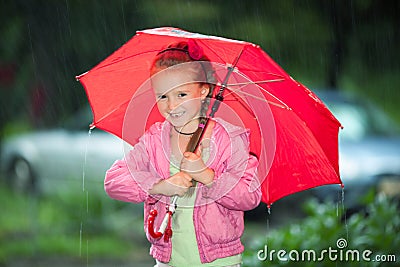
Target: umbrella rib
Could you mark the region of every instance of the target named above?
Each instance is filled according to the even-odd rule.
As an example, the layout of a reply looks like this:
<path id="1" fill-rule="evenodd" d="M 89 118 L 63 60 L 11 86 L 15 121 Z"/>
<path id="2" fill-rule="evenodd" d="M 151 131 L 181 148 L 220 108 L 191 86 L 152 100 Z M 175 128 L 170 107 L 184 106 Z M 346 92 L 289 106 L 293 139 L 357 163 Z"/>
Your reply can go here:
<path id="1" fill-rule="evenodd" d="M 285 79 L 279 79 L 275 80 L 270 80 L 255 82 L 250 81 L 247 83 L 243 83 L 231 84 L 227 85 L 227 89 L 231 92 L 225 96 L 228 96 L 234 93 L 240 94 L 240 93 L 247 96 L 252 97 L 258 100 L 265 101 L 275 106 L 289 110 L 291 110 L 291 108 L 284 103 L 284 102 L 274 95 L 262 87 L 257 84 L 260 83 L 266 83 L 271 82 L 282 81 Z M 263 98 L 261 98 L 246 92 L 239 90 L 243 87 L 240 87 L 236 90 L 230 87 L 233 85 L 247 85 L 251 84 L 257 85 L 257 87 L 272 97 L 280 103 L 280 104 L 273 102 Z"/>
<path id="2" fill-rule="evenodd" d="M 291 110 L 292 109 L 288 106 L 282 101 L 273 95 L 268 92 L 267 93 L 271 95 L 273 97 L 278 101 L 281 103 L 281 104 L 273 102 L 273 101 L 268 100 L 264 98 L 259 97 L 252 95 L 252 94 L 241 91 L 236 90 L 232 90 L 228 88 L 231 93 L 229 94 L 227 94 L 227 96 L 231 94 L 233 95 L 234 93 L 238 94 L 242 94 L 253 98 L 258 100 L 267 102 L 268 103 L 277 107 L 289 110 Z M 233 101 L 231 100 L 223 100 L 226 101 Z"/>
<path id="3" fill-rule="evenodd" d="M 265 80 L 253 82 L 253 81 L 239 83 L 235 83 L 227 84 L 227 86 L 239 86 L 253 84 L 259 84 L 268 83 L 284 81 L 286 79 L 282 78 L 281 79 Z"/>
<path id="4" fill-rule="evenodd" d="M 125 101 L 106 114 L 104 115 L 99 119 L 97 121 L 94 125 L 98 124 L 99 123 L 109 116 L 114 112 L 120 108 L 122 106 L 128 102 L 130 100 L 126 101 Z"/>
<path id="5" fill-rule="evenodd" d="M 239 98 L 234 94 L 232 92 L 232 96 L 236 99 L 234 100 L 224 99 L 225 102 L 233 101 L 237 101 L 241 103 L 241 104 L 246 110 L 247 111 L 254 116 L 254 114 L 253 110 L 250 109 L 247 104 L 243 99 Z M 228 88 L 229 91 L 233 91 L 231 90 Z"/>
<path id="6" fill-rule="evenodd" d="M 281 100 L 277 97 L 265 89 L 263 87 L 259 86 L 260 89 L 272 97 L 279 102 L 280 102 L 283 107 L 289 110 L 290 110 L 292 109 L 288 106 L 287 105 L 285 102 Z M 275 104 L 277 106 L 278 106 L 280 105 L 272 102 L 269 102 Z"/>
<path id="7" fill-rule="evenodd" d="M 229 86 L 234 86 L 236 85 L 240 87 L 236 90 L 229 88 L 229 91 L 231 91 L 231 94 L 235 92 L 238 93 L 238 91 L 243 87 L 240 85 L 246 85 L 253 84 L 272 97 L 281 104 L 276 103 L 268 100 L 257 97 L 251 94 L 240 91 L 243 94 L 254 98 L 263 101 L 265 101 L 275 106 L 289 110 L 291 110 L 291 108 L 287 106 L 284 102 L 261 86 L 258 85 L 262 83 L 276 82 L 280 82 L 285 80 L 285 77 L 281 75 L 273 73 L 268 72 L 267 74 L 269 74 L 275 76 L 280 77 L 279 79 L 267 80 L 259 81 L 255 82 L 250 79 L 245 75 L 242 72 L 241 74 L 248 79 L 249 82 L 240 83 L 234 84 L 229 84 Z M 236 69 L 236 74 L 238 70 Z M 228 88 L 228 85 L 225 86 Z"/>
<path id="8" fill-rule="evenodd" d="M 131 101 L 134 97 L 136 98 L 141 96 L 147 93 L 147 91 L 144 91 L 140 93 L 137 93 L 133 96 L 127 100 L 121 103 L 116 107 L 112 110 L 103 116 L 98 120 L 96 121 L 99 122 L 100 122 L 109 116 L 114 112 L 120 108 L 122 106 Z"/>

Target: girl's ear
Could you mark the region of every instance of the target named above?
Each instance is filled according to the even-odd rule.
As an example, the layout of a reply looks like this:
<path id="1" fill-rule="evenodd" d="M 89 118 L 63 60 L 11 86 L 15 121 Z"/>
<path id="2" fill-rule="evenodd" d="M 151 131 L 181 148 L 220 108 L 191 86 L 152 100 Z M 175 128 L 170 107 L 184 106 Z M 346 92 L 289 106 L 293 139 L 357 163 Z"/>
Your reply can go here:
<path id="1" fill-rule="evenodd" d="M 207 85 L 203 85 L 200 94 L 201 92 L 201 99 L 205 99 L 209 93 L 210 89 L 211 88 Z"/>

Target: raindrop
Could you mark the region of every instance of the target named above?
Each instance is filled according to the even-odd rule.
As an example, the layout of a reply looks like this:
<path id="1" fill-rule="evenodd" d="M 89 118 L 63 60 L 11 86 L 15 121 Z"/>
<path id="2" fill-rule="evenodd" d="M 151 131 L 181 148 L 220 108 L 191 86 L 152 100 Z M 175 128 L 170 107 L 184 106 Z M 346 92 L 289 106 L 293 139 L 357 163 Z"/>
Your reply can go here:
<path id="1" fill-rule="evenodd" d="M 79 235 L 80 235 L 79 254 L 81 258 L 82 256 L 83 232 L 84 220 L 85 217 L 86 219 L 89 213 L 89 192 L 85 187 L 85 170 L 87 162 L 88 147 L 91 139 L 92 131 L 95 127 L 91 125 L 88 131 L 88 135 L 85 147 L 84 155 L 84 159 L 82 171 L 82 192 L 84 195 L 86 208 L 85 207 L 86 212 L 86 214 L 84 214 L 83 209 L 84 211 L 84 207 L 82 207 L 81 219 Z M 88 265 L 88 240 L 86 240 L 86 253 L 87 267 Z"/>
<path id="2" fill-rule="evenodd" d="M 121 0 L 121 5 L 122 19 L 123 21 L 124 35 L 126 41 L 128 38 L 126 24 L 125 14 L 124 5 L 123 1 Z"/>
<path id="3" fill-rule="evenodd" d="M 348 226 L 346 214 L 344 202 L 344 197 L 345 193 L 344 190 L 344 186 L 342 186 L 341 189 L 341 200 L 342 212 L 345 226 L 346 234 L 346 240 L 349 240 L 348 235 L 349 235 L 348 230 Z"/>
<path id="4" fill-rule="evenodd" d="M 92 131 L 94 129 L 94 125 L 93 127 L 92 125 L 88 131 L 88 136 L 85 148 L 84 157 L 84 161 L 82 169 L 82 190 L 84 193 L 85 189 L 85 170 L 87 162 L 87 158 L 88 146 L 90 142 Z"/>

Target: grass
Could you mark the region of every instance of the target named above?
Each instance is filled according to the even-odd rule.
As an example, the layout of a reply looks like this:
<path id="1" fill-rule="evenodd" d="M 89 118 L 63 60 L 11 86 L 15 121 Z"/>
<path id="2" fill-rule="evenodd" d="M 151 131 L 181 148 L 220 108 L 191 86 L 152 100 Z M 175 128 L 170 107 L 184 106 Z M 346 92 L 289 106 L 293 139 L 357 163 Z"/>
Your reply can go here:
<path id="1" fill-rule="evenodd" d="M 4 185 L 0 185 L 0 202 L 4 204 L 0 221 L 0 265 L 5 264 L 9 261 L 16 258 L 38 258 L 59 257 L 72 258 L 84 260 L 99 258 L 137 260 L 146 260 L 148 256 L 148 245 L 145 239 L 142 226 L 143 220 L 140 215 L 134 216 L 134 212 L 128 204 L 114 201 L 102 194 L 94 194 L 88 202 L 83 194 L 72 194 L 45 196 L 36 196 L 11 192 Z"/>

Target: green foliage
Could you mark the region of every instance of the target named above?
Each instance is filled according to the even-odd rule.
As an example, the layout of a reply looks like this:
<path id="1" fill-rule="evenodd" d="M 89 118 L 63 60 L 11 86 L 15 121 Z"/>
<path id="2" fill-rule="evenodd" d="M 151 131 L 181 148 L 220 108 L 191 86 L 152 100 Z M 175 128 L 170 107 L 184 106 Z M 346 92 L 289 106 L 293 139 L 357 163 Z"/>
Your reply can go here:
<path id="1" fill-rule="evenodd" d="M 104 257 L 111 258 L 129 258 L 133 253 L 142 257 L 146 256 L 148 247 L 144 237 L 143 228 L 142 207 L 138 207 L 139 213 L 134 205 L 111 200 L 103 193 L 97 193 L 93 191 L 42 196 L 24 195 L 11 192 L 0 184 L 0 200 L 3 205 L 2 215 L 0 219 L 0 265 L 14 258 L 33 258 L 64 257 L 80 259 Z"/>
<path id="2" fill-rule="evenodd" d="M 381 262 L 373 261 L 376 255 L 395 255 L 398 264 L 400 260 L 400 238 L 398 234 L 400 230 L 400 220 L 398 200 L 393 200 L 383 197 L 379 197 L 367 205 L 366 213 L 356 213 L 346 220 L 342 214 L 343 208 L 329 204 L 320 204 L 315 201 L 308 202 L 305 207 L 308 217 L 297 223 L 289 225 L 283 228 L 270 231 L 266 236 L 256 237 L 247 245 L 244 257 L 245 266 L 396 266 L 394 262 Z M 286 258 L 293 249 L 300 253 L 300 261 L 291 261 L 289 257 L 287 261 L 279 260 L 276 253 L 280 250 L 286 250 Z M 333 262 L 327 253 L 318 261 L 322 251 L 331 248 L 339 251 L 331 256 L 337 255 L 337 260 Z M 312 250 L 316 252 L 316 260 L 308 260 L 306 253 L 303 262 L 301 259 L 302 251 Z M 352 261 L 357 258 L 349 253 L 346 261 L 346 254 L 347 250 L 358 250 L 360 257 L 360 261 Z M 261 250 L 266 251 L 265 246 L 267 246 L 267 254 L 260 254 L 267 257 L 265 261 L 258 260 L 257 253 Z M 366 250 L 373 251 L 369 257 L 371 262 L 363 261 L 362 254 Z M 344 248 L 338 246 L 339 239 L 343 239 L 348 243 Z M 274 254 L 270 257 L 271 250 L 275 250 Z M 340 250 L 344 254 L 340 259 Z"/>

